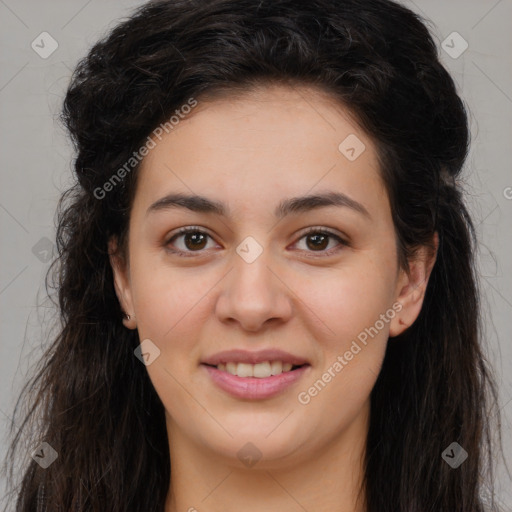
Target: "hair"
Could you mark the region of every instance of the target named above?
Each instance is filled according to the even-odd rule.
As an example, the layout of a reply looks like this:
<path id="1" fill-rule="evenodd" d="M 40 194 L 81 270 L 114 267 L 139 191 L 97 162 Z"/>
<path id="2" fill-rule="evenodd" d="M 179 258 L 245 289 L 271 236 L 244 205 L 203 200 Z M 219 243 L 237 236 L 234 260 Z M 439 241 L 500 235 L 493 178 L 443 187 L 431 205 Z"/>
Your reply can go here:
<path id="1" fill-rule="evenodd" d="M 24 387 L 14 411 L 27 393 L 30 405 L 8 450 L 9 461 L 20 451 L 20 432 L 40 418 L 31 446 L 46 440 L 59 456 L 46 470 L 29 457 L 17 490 L 16 511 L 163 511 L 171 473 L 164 409 L 144 367 L 133 353 L 139 342 L 137 331 L 122 326 L 122 311 L 115 292 L 107 244 L 112 236 L 119 241 L 119 255 L 127 258 L 128 219 L 136 188 L 139 164 L 100 200 L 95 193 L 125 164 L 158 125 L 189 100 L 234 96 L 271 84 L 314 87 L 345 107 L 375 144 L 395 226 L 399 264 L 405 269 L 419 247 L 431 244 L 436 231 L 440 242 L 420 314 L 412 326 L 389 341 L 382 368 L 371 394 L 371 415 L 364 460 L 364 498 L 368 512 L 483 512 L 482 488 L 492 486 L 493 437 L 490 421 L 492 415 L 500 426 L 496 385 L 484 354 L 477 272 L 475 268 L 476 235 L 464 201 L 461 174 L 469 146 L 468 116 L 451 77 L 440 61 L 437 48 L 425 21 L 407 8 L 388 0 L 170 0 L 145 2 L 94 45 L 76 67 L 65 95 L 61 117 L 75 146 L 74 184 L 61 195 L 57 210 L 57 257 L 46 274 L 46 288 L 57 289 L 61 328 L 41 359 L 38 372 Z M 440 457 L 443 451 L 455 440 L 470 454 L 461 466 L 454 470 Z"/>

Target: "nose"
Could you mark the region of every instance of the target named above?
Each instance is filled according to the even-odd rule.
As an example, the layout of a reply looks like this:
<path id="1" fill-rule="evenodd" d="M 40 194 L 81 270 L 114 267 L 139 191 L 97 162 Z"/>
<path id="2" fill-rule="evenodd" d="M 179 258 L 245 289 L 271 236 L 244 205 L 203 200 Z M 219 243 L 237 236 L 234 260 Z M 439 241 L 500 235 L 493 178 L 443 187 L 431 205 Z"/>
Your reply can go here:
<path id="1" fill-rule="evenodd" d="M 221 282 L 221 291 L 216 302 L 216 315 L 223 322 L 238 323 L 243 330 L 254 332 L 259 331 L 274 323 L 284 323 L 291 317 L 292 311 L 291 291 L 280 274 L 278 265 L 273 265 L 268 256 L 268 251 L 264 251 L 258 258 L 250 263 L 235 253 L 233 259 L 233 267 Z"/>

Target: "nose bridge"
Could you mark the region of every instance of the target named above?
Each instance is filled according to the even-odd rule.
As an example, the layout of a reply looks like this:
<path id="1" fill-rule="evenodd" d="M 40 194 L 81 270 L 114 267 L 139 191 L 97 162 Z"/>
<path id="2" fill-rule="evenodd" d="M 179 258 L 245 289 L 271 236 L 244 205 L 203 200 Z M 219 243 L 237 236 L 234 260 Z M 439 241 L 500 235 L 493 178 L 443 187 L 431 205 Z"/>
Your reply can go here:
<path id="1" fill-rule="evenodd" d="M 271 252 L 268 245 L 264 246 L 253 237 L 248 235 L 236 248 L 236 255 L 234 258 L 234 268 L 231 277 L 231 282 L 230 287 L 239 300 L 244 302 L 246 306 L 259 304 L 261 309 L 264 304 L 268 304 L 275 293 L 274 289 L 276 283 L 272 282 L 272 274 L 269 269 L 271 265 Z"/>
<path id="2" fill-rule="evenodd" d="M 248 236 L 236 247 L 236 252 L 233 256 L 233 268 L 224 283 L 224 288 L 217 305 L 217 313 L 222 320 L 233 319 L 239 322 L 244 328 L 252 330 L 258 329 L 263 323 L 272 318 L 287 318 L 291 310 L 284 286 L 271 269 L 277 266 L 272 263 L 272 257 L 270 249 L 262 245 L 255 238 Z"/>
<path id="3" fill-rule="evenodd" d="M 236 248 L 237 257 L 234 258 L 234 271 L 232 277 L 232 285 L 236 286 L 238 290 L 247 296 L 256 295 L 256 293 L 252 294 L 251 289 L 259 294 L 263 293 L 270 294 L 272 285 L 270 278 L 272 274 L 269 269 L 271 262 L 270 248 L 264 247 L 252 237 L 246 237 Z"/>

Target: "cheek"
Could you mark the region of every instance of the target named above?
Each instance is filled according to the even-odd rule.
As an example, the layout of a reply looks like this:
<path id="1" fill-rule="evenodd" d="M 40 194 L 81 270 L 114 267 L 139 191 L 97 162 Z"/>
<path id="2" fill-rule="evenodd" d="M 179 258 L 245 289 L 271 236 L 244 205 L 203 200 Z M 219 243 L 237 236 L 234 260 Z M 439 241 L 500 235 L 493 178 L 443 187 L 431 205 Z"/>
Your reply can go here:
<path id="1" fill-rule="evenodd" d="M 332 269 L 331 273 L 318 274 L 313 278 L 297 282 L 302 284 L 297 291 L 298 295 L 322 322 L 325 333 L 324 339 L 332 343 L 339 351 L 352 340 L 357 338 L 360 333 L 373 326 L 379 319 L 381 314 L 385 314 L 391 306 L 394 289 L 394 283 L 390 277 L 393 273 L 390 268 L 385 266 L 383 260 L 378 264 L 367 258 L 355 264 L 338 269 Z M 379 324 L 379 330 L 383 330 L 386 337 L 389 324 L 385 322 L 384 328 Z"/>
<path id="2" fill-rule="evenodd" d="M 199 325 L 202 320 L 207 318 L 206 305 L 208 292 L 214 287 L 219 278 L 213 272 L 205 273 L 193 268 L 182 269 L 174 269 L 164 263 L 154 264 L 145 266 L 141 265 L 133 269 L 132 278 L 133 299 L 137 313 L 137 325 L 140 336 L 158 339 L 166 345 L 180 338 L 180 345 L 186 344 L 188 339 L 193 339 L 193 335 L 187 335 L 189 329 Z"/>
<path id="3" fill-rule="evenodd" d="M 316 370 L 298 391 L 296 399 L 299 405 L 309 415 L 329 418 L 328 424 L 314 427 L 325 436 L 332 434 L 329 425 L 347 426 L 356 417 L 367 402 L 377 379 L 385 353 L 388 337 L 390 316 L 386 317 L 386 312 L 391 309 L 390 296 L 391 283 L 378 271 L 371 271 L 369 266 L 360 272 L 353 269 L 341 271 L 331 278 L 323 281 L 322 285 L 309 290 L 309 307 L 321 321 L 317 329 L 315 339 L 318 349 L 318 364 Z M 387 321 L 381 320 L 383 314 Z"/>
<path id="4" fill-rule="evenodd" d="M 384 258 L 378 260 L 370 257 L 361 257 L 357 262 L 335 271 L 327 278 L 319 278 L 308 280 L 308 284 L 301 291 L 308 306 L 322 322 L 317 322 L 315 341 L 318 345 L 318 367 L 311 379 L 304 385 L 301 405 L 308 401 L 312 412 L 318 408 L 318 415 L 327 408 L 337 421 L 342 421 L 356 413 L 367 399 L 376 381 L 386 350 L 390 321 L 395 314 L 391 307 L 394 288 L 392 279 L 393 273 Z"/>
<path id="5" fill-rule="evenodd" d="M 201 355 L 198 344 L 200 326 L 205 324 L 211 311 L 211 302 L 209 303 L 207 293 L 217 280 L 207 274 L 201 276 L 192 269 L 173 269 L 166 264 L 153 265 L 133 267 L 132 282 L 139 337 L 141 341 L 148 338 L 156 344 L 161 354 L 146 368 L 150 379 L 165 408 L 177 421 L 185 424 L 192 416 L 207 422 L 208 418 L 204 411 L 191 397 L 187 390 L 194 387 L 193 380 L 196 376 L 197 362 Z"/>

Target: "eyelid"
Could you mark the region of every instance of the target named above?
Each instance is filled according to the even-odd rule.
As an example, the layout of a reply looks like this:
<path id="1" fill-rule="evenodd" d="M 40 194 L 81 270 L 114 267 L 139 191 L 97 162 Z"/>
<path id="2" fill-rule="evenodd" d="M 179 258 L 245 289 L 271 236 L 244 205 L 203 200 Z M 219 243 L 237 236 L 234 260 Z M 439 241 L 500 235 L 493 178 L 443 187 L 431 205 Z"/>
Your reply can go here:
<path id="1" fill-rule="evenodd" d="M 298 237 L 294 243 L 294 245 L 310 233 L 325 234 L 337 240 L 341 246 L 349 246 L 350 244 L 346 237 L 335 232 L 330 228 L 322 226 L 312 226 L 298 233 Z M 209 232 L 207 229 L 200 226 L 191 225 L 180 228 L 167 238 L 164 244 L 165 248 L 177 237 L 191 232 L 196 233 L 198 232 L 206 235 L 213 240 L 216 240 Z M 166 249 L 175 254 L 186 257 L 191 256 L 202 256 L 206 252 L 205 250 L 193 251 L 186 251 L 171 249 Z M 301 252 L 311 253 L 313 258 L 330 256 L 333 252 L 337 252 L 341 249 L 335 247 L 328 250 L 321 251 L 303 251 Z"/>
<path id="2" fill-rule="evenodd" d="M 350 246 L 349 240 L 347 236 L 342 235 L 330 228 L 322 226 L 313 226 L 308 228 L 307 227 L 305 231 L 301 231 L 294 245 L 299 241 L 306 236 L 311 233 L 327 234 L 329 237 L 334 238 L 338 241 L 340 246 L 346 247 Z M 301 251 L 308 254 L 308 257 L 319 258 L 331 256 L 333 253 L 337 253 L 341 250 L 339 247 L 335 247 L 328 250 L 320 251 Z"/>
<path id="3" fill-rule="evenodd" d="M 213 236 L 209 232 L 205 227 L 191 225 L 180 228 L 174 232 L 168 237 L 164 243 L 164 247 L 170 252 L 179 256 L 184 256 L 184 257 L 201 255 L 205 252 L 204 250 L 198 251 L 184 251 L 177 249 L 172 249 L 168 248 L 169 244 L 176 238 L 180 236 L 191 232 L 195 233 L 199 232 L 208 236 L 213 240 L 215 240 Z"/>

